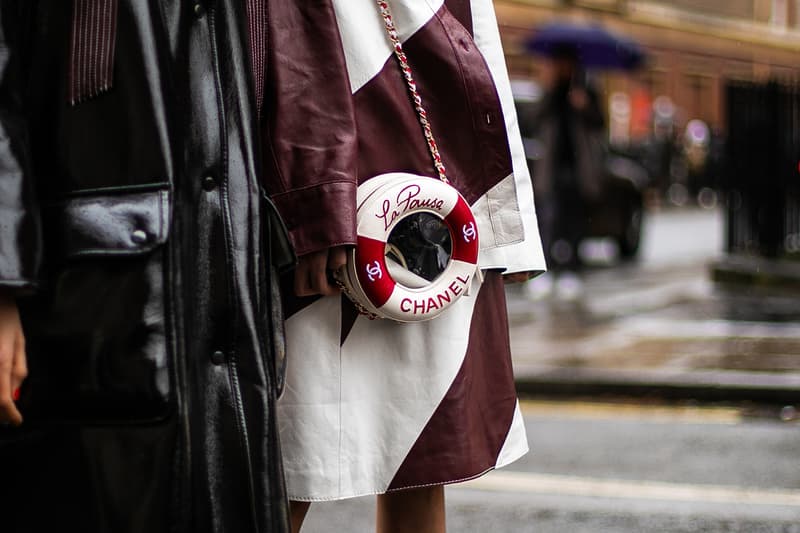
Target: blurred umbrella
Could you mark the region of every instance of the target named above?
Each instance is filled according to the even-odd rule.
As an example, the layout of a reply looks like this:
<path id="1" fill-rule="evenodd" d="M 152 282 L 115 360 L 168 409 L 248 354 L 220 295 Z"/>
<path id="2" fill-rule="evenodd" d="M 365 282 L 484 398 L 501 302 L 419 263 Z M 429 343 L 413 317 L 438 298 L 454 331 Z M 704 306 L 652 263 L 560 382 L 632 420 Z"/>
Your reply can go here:
<path id="1" fill-rule="evenodd" d="M 632 70 L 637 68 L 643 64 L 645 55 L 640 46 L 632 40 L 612 33 L 599 26 L 589 26 L 566 23 L 550 23 L 535 30 L 531 37 L 526 41 L 525 46 L 528 51 L 546 56 L 554 56 L 563 53 L 568 50 L 574 51 L 580 64 L 586 68 L 598 68 Z"/>

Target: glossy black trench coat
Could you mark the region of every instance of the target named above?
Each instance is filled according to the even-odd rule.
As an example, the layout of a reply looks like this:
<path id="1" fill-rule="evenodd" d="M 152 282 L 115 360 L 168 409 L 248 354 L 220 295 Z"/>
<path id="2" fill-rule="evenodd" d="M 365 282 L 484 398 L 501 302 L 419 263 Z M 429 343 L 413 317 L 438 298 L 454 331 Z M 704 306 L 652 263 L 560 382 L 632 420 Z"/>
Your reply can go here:
<path id="1" fill-rule="evenodd" d="M 263 190 L 270 189 L 270 169 L 262 170 L 260 154 L 264 145 L 256 111 L 245 0 L 101 0 L 116 7 L 111 87 L 70 102 L 70 39 L 74 39 L 72 0 L 1 0 L 0 11 L 0 289 L 17 294 L 27 341 L 30 371 L 20 402 L 26 421 L 21 429 L 0 429 L 0 532 L 284 532 L 287 518 L 274 408 L 282 366 L 282 335 L 273 272 L 291 260 L 281 224 Z M 333 17 L 325 2 L 310 3 L 319 16 Z M 264 115 L 280 100 L 274 96 L 264 99 Z M 267 2 L 289 11 L 295 2 Z M 268 95 L 276 77 L 266 80 Z"/>

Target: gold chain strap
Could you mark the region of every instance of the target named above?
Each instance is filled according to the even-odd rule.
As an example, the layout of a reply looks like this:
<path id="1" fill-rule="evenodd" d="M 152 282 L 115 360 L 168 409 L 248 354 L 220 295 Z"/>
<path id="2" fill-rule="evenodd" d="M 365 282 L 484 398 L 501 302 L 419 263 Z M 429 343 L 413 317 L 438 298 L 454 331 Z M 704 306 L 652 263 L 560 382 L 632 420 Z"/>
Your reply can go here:
<path id="1" fill-rule="evenodd" d="M 408 91 L 422 127 L 428 149 L 432 158 L 435 170 L 440 180 L 445 183 L 449 184 L 444 165 L 428 119 L 427 113 L 422 104 L 422 99 L 418 91 L 407 56 L 404 51 L 387 1 L 383 0 L 377 0 L 377 4 L 384 22 L 387 33 L 392 45 L 393 51 L 405 80 Z M 349 298 L 360 314 L 371 320 L 381 318 L 376 314 L 370 311 L 354 297 L 353 293 L 340 278 L 338 272 L 333 272 L 333 279 L 345 295 Z"/>
<path id="2" fill-rule="evenodd" d="M 360 315 L 366 316 L 369 320 L 374 320 L 380 318 L 378 315 L 370 311 L 360 303 L 346 285 L 339 279 L 338 271 L 333 273 L 333 277 L 335 282 L 356 308 Z"/>
<path id="3" fill-rule="evenodd" d="M 449 184 L 444 165 L 428 119 L 427 113 L 422 104 L 422 99 L 417 89 L 407 57 L 404 51 L 388 5 L 387 0 L 377 0 L 377 4 L 384 22 L 394 53 L 406 82 L 409 93 L 420 122 L 436 172 L 440 180 Z"/>

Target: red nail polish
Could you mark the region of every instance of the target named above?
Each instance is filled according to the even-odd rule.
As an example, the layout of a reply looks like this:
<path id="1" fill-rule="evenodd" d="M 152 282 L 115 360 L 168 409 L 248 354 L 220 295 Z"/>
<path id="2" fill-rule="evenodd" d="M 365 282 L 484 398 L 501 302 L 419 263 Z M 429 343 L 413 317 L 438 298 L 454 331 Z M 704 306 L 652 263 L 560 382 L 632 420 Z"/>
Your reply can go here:
<path id="1" fill-rule="evenodd" d="M 20 397 L 20 389 L 18 388 L 12 392 L 12 397 L 13 401 L 18 401 Z"/>

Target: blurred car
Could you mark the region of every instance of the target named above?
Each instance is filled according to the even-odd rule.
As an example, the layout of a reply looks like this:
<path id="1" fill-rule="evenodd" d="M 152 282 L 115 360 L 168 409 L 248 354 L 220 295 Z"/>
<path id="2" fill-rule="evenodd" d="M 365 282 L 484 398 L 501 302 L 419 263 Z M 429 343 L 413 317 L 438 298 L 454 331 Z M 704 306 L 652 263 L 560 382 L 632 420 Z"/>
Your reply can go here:
<path id="1" fill-rule="evenodd" d="M 645 167 L 629 154 L 615 148 L 607 148 L 604 157 L 604 177 L 598 198 L 587 206 L 587 221 L 584 238 L 610 238 L 617 244 L 620 259 L 634 259 L 639 251 L 644 212 L 644 191 L 648 184 L 649 175 Z M 535 116 L 537 107 L 541 101 L 542 91 L 535 82 L 528 80 L 514 80 L 511 84 L 519 117 Z M 544 148 L 543 144 L 529 132 L 523 130 L 523 143 L 532 179 L 536 181 L 536 163 L 542 156 Z"/>

